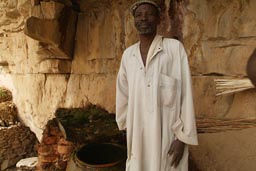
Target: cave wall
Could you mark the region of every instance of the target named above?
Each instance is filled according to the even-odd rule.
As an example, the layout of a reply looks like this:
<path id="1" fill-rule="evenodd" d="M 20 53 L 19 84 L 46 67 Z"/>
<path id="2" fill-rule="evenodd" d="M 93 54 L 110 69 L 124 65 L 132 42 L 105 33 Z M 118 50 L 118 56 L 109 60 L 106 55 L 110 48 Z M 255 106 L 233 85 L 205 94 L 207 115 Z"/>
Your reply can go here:
<path id="1" fill-rule="evenodd" d="M 56 23 L 49 20 L 55 19 L 58 15 L 63 7 L 70 5 L 52 1 L 22 0 L 24 1 L 9 0 L 5 0 L 0 2 L 0 37 L 1 35 L 0 44 L 0 64 L 1 68 L 0 81 L 0 85 L 6 87 L 12 91 L 15 103 L 19 110 L 19 116 L 36 134 L 40 140 L 42 131 L 47 121 L 54 117 L 54 114 L 57 108 L 62 107 L 70 108 L 73 107 L 82 107 L 90 103 L 98 105 L 104 108 L 110 112 L 115 112 L 115 81 L 122 53 L 125 48 L 137 41 L 137 37 L 136 32 L 133 26 L 132 16 L 130 15 L 129 8 L 133 1 L 114 1 L 108 0 L 100 1 L 81 1 L 77 19 L 74 54 L 71 58 L 66 58 L 61 56 L 48 54 L 45 50 L 45 44 L 26 35 L 24 32 L 28 26 L 32 30 L 37 27 L 37 23 L 26 25 L 26 21 L 32 16 L 44 19 L 46 24 L 41 24 L 45 30 L 44 36 L 45 42 L 58 42 L 58 37 L 52 34 L 52 29 L 62 26 L 47 26 L 48 23 Z M 168 16 L 167 10 L 159 31 L 166 35 L 170 35 L 170 26 Z M 165 3 L 169 6 L 169 0 Z"/>
<path id="2" fill-rule="evenodd" d="M 190 148 L 191 157 L 197 166 L 197 170 L 206 171 L 218 170 L 227 171 L 238 171 L 243 170 L 248 171 L 256 169 L 256 165 L 254 161 L 256 157 L 254 150 L 256 146 L 248 144 L 254 144 L 255 121 L 249 120 L 256 117 L 256 107 L 254 101 L 256 94 L 255 88 L 227 95 L 216 96 L 216 84 L 214 78 L 228 79 L 231 77 L 239 78 L 246 77 L 246 65 L 249 57 L 256 47 L 256 23 L 254 19 L 256 16 L 254 10 L 256 6 L 256 1 L 250 0 L 233 0 L 227 1 L 217 0 L 213 1 L 199 0 L 189 0 L 185 6 L 185 11 L 183 27 L 183 35 L 185 46 L 188 52 L 190 65 L 193 77 L 194 98 L 196 114 L 197 118 L 212 118 L 222 120 L 222 125 L 225 125 L 224 119 L 232 121 L 223 128 L 215 127 L 217 132 L 199 134 L 199 146 Z M 236 124 L 235 120 L 246 120 L 247 128 L 242 125 Z M 208 126 L 214 127 L 216 122 L 212 121 Z M 228 128 L 237 128 L 232 130 Z"/>
<path id="3" fill-rule="evenodd" d="M 256 107 L 253 103 L 253 99 L 256 97 L 255 90 L 250 90 L 230 95 L 215 97 L 216 92 L 215 88 L 214 79 L 217 78 L 242 77 L 246 76 L 246 65 L 249 57 L 255 48 L 256 40 L 256 29 L 255 31 L 256 23 L 253 19 L 256 15 L 253 10 L 256 6 L 256 2 L 252 0 L 210 1 L 201 0 L 189 2 L 186 8 L 187 11 L 184 18 L 184 25 L 183 30 L 185 43 L 189 56 L 190 64 L 194 80 L 195 99 L 197 116 L 205 117 L 228 118 L 242 118 L 255 117 L 256 113 L 255 112 Z"/>
<path id="4" fill-rule="evenodd" d="M 110 112 L 115 112 L 115 80 L 123 50 L 138 40 L 133 24 L 133 19 L 129 12 L 129 6 L 135 1 L 113 0 L 106 0 L 98 1 L 94 0 L 82 1 L 77 1 L 81 7 L 77 15 L 76 33 L 74 43 L 74 55 L 70 58 L 44 53 L 39 53 L 41 49 L 45 49 L 45 45 L 39 41 L 35 40 L 24 34 L 24 30 L 28 17 L 35 16 L 44 19 L 53 19 L 63 6 L 70 6 L 70 1 L 66 0 L 61 3 L 52 1 L 26 0 L 1 0 L 0 5 L 0 85 L 12 90 L 14 101 L 19 111 L 19 116 L 36 134 L 40 140 L 45 125 L 54 115 L 57 108 L 83 107 L 89 103 L 97 104 Z M 193 82 L 195 108 L 197 117 L 205 118 L 231 119 L 256 117 L 256 107 L 254 101 L 256 94 L 255 88 L 230 95 L 216 96 L 215 78 L 245 77 L 246 62 L 256 46 L 256 28 L 255 15 L 256 0 L 231 0 L 227 1 L 217 0 L 213 1 L 203 0 L 161 0 L 162 4 L 165 9 L 159 29 L 159 33 L 169 37 L 177 36 L 183 42 L 188 53 Z M 207 140 L 204 134 L 200 141 L 211 141 L 212 133 Z M 54 36 L 49 33 L 48 38 L 52 40 Z M 195 149 L 195 155 L 200 150 Z M 47 33 L 49 27 L 45 27 Z"/>

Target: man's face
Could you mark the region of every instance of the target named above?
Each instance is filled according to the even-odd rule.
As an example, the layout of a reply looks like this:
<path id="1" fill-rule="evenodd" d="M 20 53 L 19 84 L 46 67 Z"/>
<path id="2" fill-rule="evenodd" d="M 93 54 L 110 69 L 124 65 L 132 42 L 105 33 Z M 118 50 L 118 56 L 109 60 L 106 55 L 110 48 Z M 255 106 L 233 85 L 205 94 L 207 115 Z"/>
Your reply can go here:
<path id="1" fill-rule="evenodd" d="M 151 34 L 155 34 L 157 30 L 157 25 L 159 24 L 160 20 L 160 18 L 157 9 L 152 5 L 148 4 L 144 3 L 146 4 L 143 4 L 138 7 L 137 8 L 134 13 L 134 18 L 135 26 L 139 33 L 139 34 L 146 35 Z"/>

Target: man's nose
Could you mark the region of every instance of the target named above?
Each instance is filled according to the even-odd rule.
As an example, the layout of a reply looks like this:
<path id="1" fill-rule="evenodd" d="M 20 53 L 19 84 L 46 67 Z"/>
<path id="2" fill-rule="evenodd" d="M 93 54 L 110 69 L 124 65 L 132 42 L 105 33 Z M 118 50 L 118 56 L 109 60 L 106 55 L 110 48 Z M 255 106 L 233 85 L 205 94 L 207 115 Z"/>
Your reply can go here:
<path id="1" fill-rule="evenodd" d="M 142 14 L 141 19 L 142 20 L 148 20 L 148 16 L 145 12 L 145 14 Z"/>

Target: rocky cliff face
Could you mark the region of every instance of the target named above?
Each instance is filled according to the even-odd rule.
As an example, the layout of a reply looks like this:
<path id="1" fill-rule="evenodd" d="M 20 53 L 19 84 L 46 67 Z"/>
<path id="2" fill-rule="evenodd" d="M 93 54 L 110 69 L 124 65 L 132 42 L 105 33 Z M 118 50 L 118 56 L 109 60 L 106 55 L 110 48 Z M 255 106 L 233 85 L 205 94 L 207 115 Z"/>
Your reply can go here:
<path id="1" fill-rule="evenodd" d="M 249 57 L 255 48 L 256 40 L 255 36 L 256 32 L 255 28 L 256 24 L 252 19 L 256 16 L 253 11 L 253 9 L 256 5 L 256 1 L 208 1 L 202 0 L 190 2 L 187 6 L 187 12 L 184 18 L 184 40 L 189 56 L 192 73 L 194 76 L 194 81 L 196 109 L 197 116 L 208 117 L 231 118 L 238 118 L 255 117 L 255 106 L 252 102 L 252 100 L 256 95 L 254 90 L 235 94 L 227 96 L 215 97 L 215 87 L 213 79 L 216 78 L 232 76 L 237 77 L 242 77 L 246 76 L 246 64 Z"/>
<path id="2" fill-rule="evenodd" d="M 53 117 L 55 112 L 58 107 L 82 107 L 89 103 L 92 103 L 100 106 L 113 113 L 115 109 L 115 80 L 123 50 L 137 40 L 136 33 L 133 27 L 132 17 L 128 9 L 132 2 L 114 1 L 107 0 L 103 1 L 88 1 L 80 3 L 80 12 L 77 13 L 76 34 L 74 44 L 74 55 L 68 58 L 59 54 L 50 53 L 51 47 L 58 47 L 60 42 L 58 29 L 64 26 L 57 22 L 64 6 L 70 7 L 70 3 L 65 2 L 64 4 L 53 1 L 14 1 L 6 0 L 1 2 L 1 19 L 0 36 L 2 37 L 0 44 L 1 53 L 0 58 L 1 69 L 0 84 L 8 88 L 13 92 L 14 100 L 19 110 L 20 116 L 27 125 L 36 133 L 40 139 L 42 130 L 47 121 Z M 169 34 L 170 30 L 170 26 L 167 27 L 168 23 L 168 19 L 165 15 L 165 19 L 160 29 L 162 33 Z M 39 18 L 36 21 L 31 17 Z M 36 40 L 29 37 L 31 37 L 38 39 Z"/>
<path id="3" fill-rule="evenodd" d="M 96 0 L 78 1 L 81 10 L 77 12 L 76 31 L 74 42 L 73 55 L 66 56 L 56 53 L 56 49 L 64 49 L 60 45 L 62 41 L 59 30 L 64 27 L 60 22 L 55 23 L 61 15 L 64 7 L 69 7 L 73 4 L 69 0 L 60 2 L 37 0 L 1 0 L 0 6 L 0 85 L 6 87 L 12 91 L 15 103 L 19 111 L 20 118 L 35 132 L 40 140 L 42 131 L 47 121 L 54 117 L 56 109 L 62 107 L 68 108 L 75 107 L 82 107 L 89 103 L 96 104 L 113 113 L 115 109 L 115 80 L 122 52 L 128 46 L 137 41 L 137 37 L 132 18 L 129 12 L 129 7 L 134 1 L 111 0 L 95 1 Z M 252 89 L 234 94 L 216 97 L 214 78 L 242 77 L 246 76 L 245 69 L 246 63 L 256 44 L 256 33 L 255 12 L 256 2 L 252 0 L 233 0 L 227 1 L 217 0 L 213 1 L 201 0 L 166 0 L 162 2 L 165 8 L 162 23 L 159 27 L 159 33 L 163 34 L 168 37 L 176 36 L 184 42 L 188 55 L 193 78 L 194 98 L 197 117 L 228 119 L 256 117 L 254 100 L 256 96 L 256 91 Z M 37 36 L 37 41 L 24 34 L 25 23 L 32 16 L 42 19 L 45 23 L 42 32 L 46 34 L 47 40 L 43 40 Z M 32 29 L 37 26 L 33 24 L 28 26 Z"/>

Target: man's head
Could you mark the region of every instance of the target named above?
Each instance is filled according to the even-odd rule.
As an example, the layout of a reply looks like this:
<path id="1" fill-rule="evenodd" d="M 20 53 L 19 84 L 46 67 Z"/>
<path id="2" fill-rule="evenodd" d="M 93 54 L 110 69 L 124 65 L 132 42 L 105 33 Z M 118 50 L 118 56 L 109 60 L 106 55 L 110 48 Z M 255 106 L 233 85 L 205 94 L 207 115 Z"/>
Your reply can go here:
<path id="1" fill-rule="evenodd" d="M 161 9 L 159 5 L 158 6 L 158 2 L 157 4 L 154 0 L 139 0 L 137 1 L 133 4 L 132 5 L 130 8 L 130 10 L 133 16 L 134 16 L 134 13 L 135 11 L 140 5 L 145 4 L 149 4 L 153 6 L 157 9 L 158 14 L 162 13 L 161 12 Z"/>
<path id="2" fill-rule="evenodd" d="M 156 34 L 157 28 L 157 26 L 160 22 L 160 7 L 154 1 L 150 0 L 139 0 L 131 6 L 131 11 L 134 17 L 135 26 L 139 33 L 139 34 L 143 35 L 147 35 Z"/>

